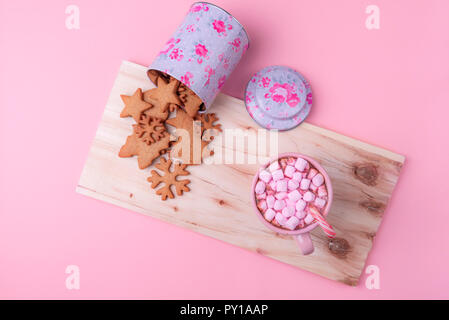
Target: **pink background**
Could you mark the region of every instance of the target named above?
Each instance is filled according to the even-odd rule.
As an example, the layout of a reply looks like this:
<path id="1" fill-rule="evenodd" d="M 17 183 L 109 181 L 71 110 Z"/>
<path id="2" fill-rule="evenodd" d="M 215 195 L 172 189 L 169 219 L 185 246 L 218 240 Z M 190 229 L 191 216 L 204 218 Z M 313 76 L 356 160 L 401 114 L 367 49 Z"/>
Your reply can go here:
<path id="1" fill-rule="evenodd" d="M 308 122 L 405 154 L 407 160 L 367 262 L 380 267 L 380 290 L 367 290 L 363 276 L 358 287 L 352 288 L 163 222 L 79 195 L 74 191 L 121 60 L 148 65 L 183 18 L 192 1 L 110 1 L 74 0 L 36 1 L 0 0 L 0 298 L 265 298 L 269 299 L 344 298 L 370 299 L 387 298 L 449 298 L 449 245 L 448 164 L 449 159 L 447 119 L 449 115 L 449 1 L 380 1 L 340 1 L 232 0 L 215 2 L 229 11 L 246 27 L 251 39 L 250 49 L 222 91 L 242 99 L 245 84 L 252 74 L 262 67 L 273 64 L 286 64 L 301 71 L 311 82 L 314 92 L 314 106 Z M 70 264 L 79 265 L 81 272 L 81 290 L 68 290 L 65 286 L 65 267 Z M 70 4 L 79 5 L 81 30 L 67 30 L 65 8 Z M 365 7 L 374 3 L 380 7 L 380 30 L 367 30 Z"/>

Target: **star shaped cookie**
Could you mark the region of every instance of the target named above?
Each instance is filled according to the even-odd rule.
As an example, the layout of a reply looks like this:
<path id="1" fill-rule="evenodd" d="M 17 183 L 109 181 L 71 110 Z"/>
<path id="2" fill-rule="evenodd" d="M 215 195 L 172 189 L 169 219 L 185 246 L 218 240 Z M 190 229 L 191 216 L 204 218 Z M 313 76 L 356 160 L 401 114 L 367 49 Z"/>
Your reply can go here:
<path id="1" fill-rule="evenodd" d="M 161 77 L 157 77 L 157 88 L 150 89 L 144 93 L 144 100 L 154 105 L 157 110 L 162 114 L 167 112 L 168 109 L 171 104 L 181 105 L 181 102 L 177 94 L 177 90 L 180 82 L 172 77 L 168 83 Z"/>
<path id="2" fill-rule="evenodd" d="M 153 105 L 144 101 L 142 97 L 142 91 L 139 87 L 132 96 L 122 95 L 121 94 L 121 98 L 125 104 L 125 106 L 120 115 L 123 119 L 125 117 L 132 116 L 137 123 L 142 112 L 153 107 Z"/>

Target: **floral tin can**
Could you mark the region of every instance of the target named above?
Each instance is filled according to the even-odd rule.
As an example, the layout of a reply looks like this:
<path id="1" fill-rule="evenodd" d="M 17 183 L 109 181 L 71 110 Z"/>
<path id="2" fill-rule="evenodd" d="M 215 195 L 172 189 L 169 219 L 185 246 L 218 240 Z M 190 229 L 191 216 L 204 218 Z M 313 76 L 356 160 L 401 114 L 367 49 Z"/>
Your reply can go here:
<path id="1" fill-rule="evenodd" d="M 310 112 L 312 105 L 312 91 L 310 86 L 306 79 L 299 73 L 291 68 L 284 66 L 269 66 L 259 71 L 252 77 L 248 83 L 245 94 L 245 101 L 247 110 L 250 116 L 261 126 L 267 129 L 288 130 L 293 128 L 303 122 Z"/>
<path id="2" fill-rule="evenodd" d="M 183 83 L 193 91 L 202 101 L 206 110 L 211 106 L 216 96 L 248 48 L 249 40 L 246 32 L 243 27 L 234 17 L 224 10 L 212 4 L 204 2 L 197 2 L 192 5 L 184 20 L 150 66 L 148 71 L 155 70 L 170 75 Z"/>

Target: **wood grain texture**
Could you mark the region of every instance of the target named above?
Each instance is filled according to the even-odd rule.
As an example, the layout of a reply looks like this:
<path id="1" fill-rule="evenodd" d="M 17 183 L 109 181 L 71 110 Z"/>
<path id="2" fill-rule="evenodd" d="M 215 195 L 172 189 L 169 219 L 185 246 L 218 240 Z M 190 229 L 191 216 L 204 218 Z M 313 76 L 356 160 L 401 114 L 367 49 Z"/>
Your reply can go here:
<path id="1" fill-rule="evenodd" d="M 142 170 L 138 170 L 136 158 L 120 158 L 116 155 L 131 131 L 132 118 L 123 119 L 118 116 L 123 107 L 120 94 L 131 94 L 138 88 L 145 90 L 153 87 L 146 75 L 146 67 L 124 61 L 121 66 L 83 170 L 77 189 L 79 193 L 145 214 L 267 256 L 294 266 L 349 285 L 357 284 L 389 199 L 397 181 L 404 160 L 403 156 L 306 123 L 292 130 L 279 133 L 278 152 L 300 152 L 317 159 L 327 171 L 332 180 L 334 191 L 334 200 L 328 219 L 337 232 L 337 238 L 330 241 L 318 227 L 311 234 L 316 249 L 312 255 L 302 256 L 293 237 L 274 233 L 261 224 L 251 207 L 250 196 L 251 181 L 260 164 L 204 164 L 200 166 L 190 166 L 191 192 L 171 200 L 161 201 L 146 180 L 152 167 Z M 254 130 L 260 129 L 247 114 L 243 101 L 220 93 L 211 110 L 217 114 L 224 129 L 235 128 Z"/>

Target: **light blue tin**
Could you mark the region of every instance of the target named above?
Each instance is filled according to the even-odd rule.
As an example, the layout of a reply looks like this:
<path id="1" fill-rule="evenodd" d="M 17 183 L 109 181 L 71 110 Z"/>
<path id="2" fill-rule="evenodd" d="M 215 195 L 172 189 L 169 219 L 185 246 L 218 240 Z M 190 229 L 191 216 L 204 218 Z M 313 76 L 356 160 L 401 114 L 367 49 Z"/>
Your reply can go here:
<path id="1" fill-rule="evenodd" d="M 192 5 L 184 20 L 148 69 L 163 72 L 181 81 L 200 97 L 204 104 L 206 110 L 211 106 L 216 96 L 248 48 L 249 40 L 246 32 L 243 27 L 234 17 L 224 10 L 212 4 L 205 2 L 197 2 Z"/>

